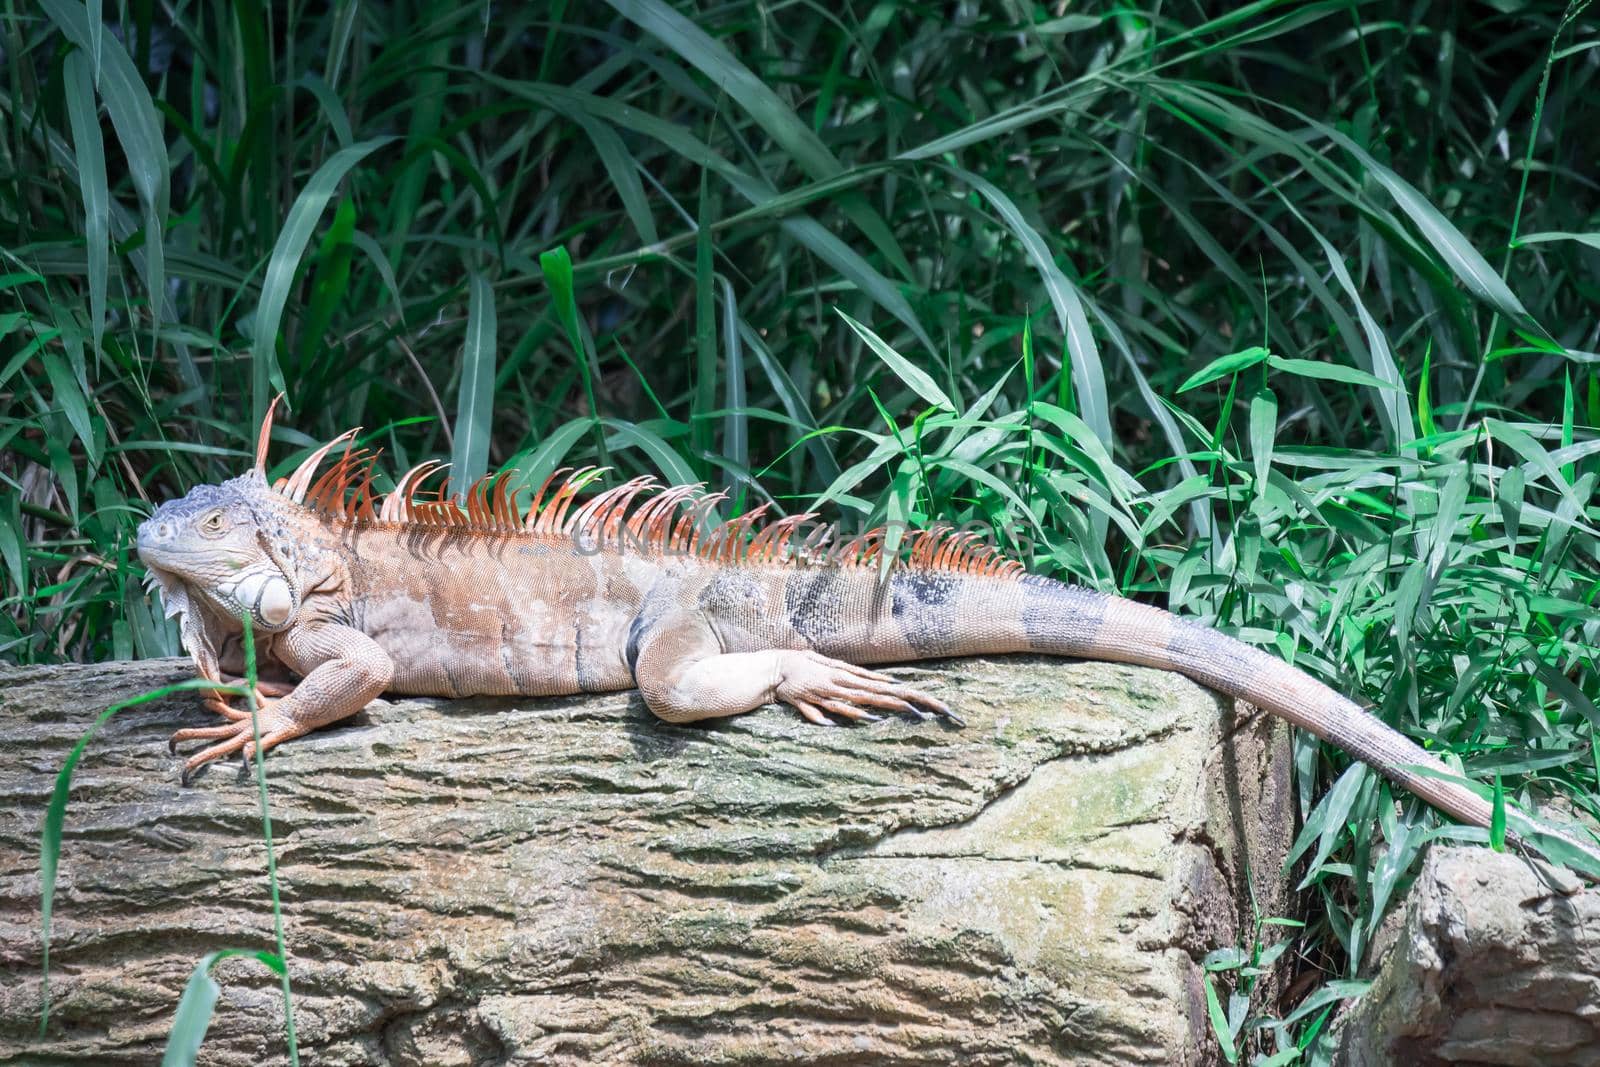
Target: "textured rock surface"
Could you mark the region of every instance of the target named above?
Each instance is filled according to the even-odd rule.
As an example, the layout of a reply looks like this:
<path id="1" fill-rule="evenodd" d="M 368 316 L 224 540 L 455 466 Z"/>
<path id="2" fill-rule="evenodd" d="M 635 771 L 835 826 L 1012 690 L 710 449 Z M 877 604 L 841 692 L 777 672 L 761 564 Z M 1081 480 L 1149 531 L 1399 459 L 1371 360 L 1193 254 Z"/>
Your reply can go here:
<path id="1" fill-rule="evenodd" d="M 1434 848 L 1408 900 L 1398 938 L 1385 957 L 1372 988 L 1340 1016 L 1334 1030 L 1335 1062 L 1346 1066 L 1483 1064 L 1554 1067 L 1600 1064 L 1600 887 L 1581 888 L 1569 873 L 1483 849 Z"/>
<path id="2" fill-rule="evenodd" d="M 706 727 L 657 723 L 632 693 L 569 700 L 381 701 L 349 723 L 285 745 L 266 760 L 300 1035 L 308 1063 L 428 1065 L 526 1063 L 1190 1063 L 1211 1061 L 1198 958 L 1238 938 L 1245 862 L 1256 872 L 1258 894 L 1277 879 L 1290 816 L 1285 733 L 1175 676 L 1145 669 L 1021 659 L 955 661 L 917 675 L 967 716 L 966 729 L 896 722 L 822 730 L 777 707 Z M 180 789 L 166 735 L 207 719 L 191 695 L 122 712 L 92 743 L 71 793 L 56 909 L 51 1034 L 39 1041 L 38 835 L 50 788 L 65 754 L 100 707 L 188 673 L 180 662 L 0 670 L 0 1063 L 154 1063 L 183 983 L 198 957 L 221 946 L 270 947 L 271 926 L 256 791 L 227 764 Z M 228 960 L 216 971 L 224 989 L 201 1062 L 258 1065 L 284 1059 L 278 986 L 259 964 Z"/>

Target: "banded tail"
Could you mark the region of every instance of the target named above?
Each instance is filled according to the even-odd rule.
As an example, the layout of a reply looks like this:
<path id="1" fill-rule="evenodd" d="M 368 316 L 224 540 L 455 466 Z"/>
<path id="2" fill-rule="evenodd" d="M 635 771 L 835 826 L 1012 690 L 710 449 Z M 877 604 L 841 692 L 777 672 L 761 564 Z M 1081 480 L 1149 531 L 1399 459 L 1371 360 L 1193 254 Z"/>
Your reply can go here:
<path id="1" fill-rule="evenodd" d="M 891 604 L 857 605 L 860 615 L 877 616 L 877 624 L 831 654 L 846 656 L 865 645 L 871 660 L 905 659 L 881 651 L 909 644 L 922 656 L 1029 652 L 1147 666 L 1176 672 L 1225 695 L 1244 700 L 1344 750 L 1392 782 L 1463 823 L 1486 828 L 1492 823 L 1493 805 L 1454 779 L 1454 773 L 1438 758 L 1335 690 L 1266 652 L 1214 630 L 1155 607 L 1036 576 L 1000 577 L 977 576 L 938 580 L 912 569 L 890 575 L 887 591 Z M 1536 830 L 1581 852 L 1600 870 L 1600 847 L 1539 822 Z M 1520 846 L 1528 843 L 1508 829 L 1507 841 Z"/>

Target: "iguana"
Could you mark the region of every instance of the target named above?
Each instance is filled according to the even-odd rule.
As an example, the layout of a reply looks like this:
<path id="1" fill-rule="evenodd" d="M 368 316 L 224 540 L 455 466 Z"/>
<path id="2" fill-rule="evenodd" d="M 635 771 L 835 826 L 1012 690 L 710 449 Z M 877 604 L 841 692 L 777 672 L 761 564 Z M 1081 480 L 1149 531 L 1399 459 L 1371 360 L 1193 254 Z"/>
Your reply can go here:
<path id="1" fill-rule="evenodd" d="M 722 497 L 691 486 L 662 487 L 638 477 L 582 501 L 576 497 L 594 471 L 546 481 L 525 511 L 514 505 L 509 475 L 479 479 L 458 502 L 422 486 L 445 465 L 427 461 L 404 473 L 381 501 L 373 494 L 373 455 L 355 446 L 353 429 L 315 450 L 292 474 L 269 485 L 265 471 L 272 416 L 268 410 L 251 471 L 161 505 L 138 529 L 137 548 L 203 679 L 231 685 L 240 682 L 242 621 L 248 615 L 260 649 L 259 722 L 262 750 L 354 714 L 382 693 L 435 696 L 572 694 L 638 688 L 655 715 L 674 723 L 734 715 L 780 700 L 815 724 L 874 719 L 879 711 L 960 721 L 941 700 L 868 667 L 932 657 L 1029 652 L 1139 664 L 1174 671 L 1277 715 L 1337 746 L 1457 820 L 1488 827 L 1492 805 L 1454 780 L 1442 762 L 1334 690 L 1264 651 L 1158 608 L 1031 575 L 970 534 L 939 527 L 912 534 L 888 557 L 882 530 L 834 544 L 830 526 L 799 536 L 810 513 L 763 522 L 763 508 L 707 529 L 704 519 Z M 235 752 L 253 756 L 251 716 L 216 693 L 206 701 L 227 723 L 177 731 L 170 742 L 212 741 L 186 761 L 183 773 Z M 324 460 L 342 444 L 342 456 L 318 478 Z"/>

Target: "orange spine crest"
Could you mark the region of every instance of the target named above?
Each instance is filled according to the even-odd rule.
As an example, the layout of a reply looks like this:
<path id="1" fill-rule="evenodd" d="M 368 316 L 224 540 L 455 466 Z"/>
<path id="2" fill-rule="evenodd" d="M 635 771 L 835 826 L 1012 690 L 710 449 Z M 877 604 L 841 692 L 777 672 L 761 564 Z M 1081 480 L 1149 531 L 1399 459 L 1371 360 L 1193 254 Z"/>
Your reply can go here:
<path id="1" fill-rule="evenodd" d="M 490 473 L 469 484 L 460 503 L 450 497 L 448 475 L 431 491 L 423 485 L 450 465 L 427 459 L 401 474 L 392 490 L 377 500 L 372 487 L 380 452 L 356 446 L 357 428 L 336 437 L 307 456 L 289 476 L 275 481 L 273 491 L 318 513 L 340 521 L 550 538 L 567 536 L 590 544 L 670 555 L 690 555 L 721 564 L 869 567 L 884 559 L 889 530 L 881 526 L 836 543 L 833 525 L 819 525 L 794 544 L 802 527 L 817 516 L 810 512 L 768 520 L 770 502 L 706 528 L 707 519 L 727 498 L 726 491 L 707 492 L 703 483 L 665 486 L 643 474 L 580 501 L 579 494 L 606 473 L 606 467 L 559 468 L 541 483 L 523 514 L 517 506 L 516 471 Z M 906 533 L 890 562 L 907 568 L 1003 577 L 1022 575 L 1022 564 L 1004 556 L 974 532 L 939 524 Z M 274 401 L 258 437 L 257 468 L 264 471 Z M 318 476 L 321 463 L 339 444 L 345 446 L 337 461 Z"/>

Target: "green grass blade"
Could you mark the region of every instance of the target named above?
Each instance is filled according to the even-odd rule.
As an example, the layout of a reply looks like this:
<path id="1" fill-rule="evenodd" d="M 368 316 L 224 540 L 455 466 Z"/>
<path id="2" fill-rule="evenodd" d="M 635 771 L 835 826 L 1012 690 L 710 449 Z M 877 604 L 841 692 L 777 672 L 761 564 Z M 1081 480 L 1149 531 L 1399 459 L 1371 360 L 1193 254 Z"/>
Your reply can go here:
<path id="1" fill-rule="evenodd" d="M 1255 492 L 1258 500 L 1265 495 L 1274 447 L 1278 412 L 1278 400 L 1270 389 L 1264 387 L 1251 400 L 1249 418 L 1249 437 L 1255 477 Z"/>
<path id="2" fill-rule="evenodd" d="M 65 95 L 78 171 L 78 189 L 83 203 L 87 260 L 91 334 L 98 364 L 106 322 L 109 239 L 109 196 L 102 135 L 90 61 L 83 50 L 74 50 L 64 60 Z M 97 22 L 90 25 L 97 34 L 100 28 Z"/>
<path id="3" fill-rule="evenodd" d="M 291 207 L 276 241 L 263 278 L 259 303 L 255 313 L 252 348 L 251 423 L 259 426 L 272 395 L 287 389 L 279 363 L 276 348 L 283 312 L 308 243 L 324 210 L 346 174 L 374 151 L 395 140 L 392 135 L 367 140 L 337 152 L 325 161 L 306 184 Z"/>
<path id="4" fill-rule="evenodd" d="M 1008 228 L 1021 244 L 1045 285 L 1066 340 L 1066 361 L 1070 366 L 1080 415 L 1109 449 L 1113 443 L 1105 374 L 1100 352 L 1091 330 L 1080 291 L 1059 268 L 1042 236 L 1028 223 L 1009 196 L 988 181 L 968 171 L 953 167 L 948 169 L 963 181 L 971 185 L 995 207 Z"/>
<path id="5" fill-rule="evenodd" d="M 187 982 L 178 1004 L 161 1062 L 161 1067 L 191 1067 L 195 1064 L 213 1015 L 221 989 L 210 973 L 215 963 L 224 957 L 224 950 L 210 953 L 199 961 Z"/>
<path id="6" fill-rule="evenodd" d="M 176 1009 L 160 1067 L 194 1067 L 220 995 L 220 988 L 211 973 L 215 966 L 223 960 L 235 957 L 247 957 L 256 959 L 281 976 L 287 972 L 282 959 L 275 954 L 262 951 L 233 948 L 211 952 L 199 961 L 186 984 Z"/>
<path id="7" fill-rule="evenodd" d="M 749 434 L 749 418 L 746 412 L 746 373 L 739 327 L 739 311 L 732 284 L 725 279 L 720 279 L 722 290 L 724 361 L 724 405 L 727 413 L 724 418 L 722 454 L 738 469 L 747 470 L 750 465 Z"/>
<path id="8" fill-rule="evenodd" d="M 169 209 L 169 158 L 159 115 L 150 93 L 122 44 L 91 26 L 86 8 L 69 0 L 39 0 L 47 15 L 75 45 L 99 59 L 98 89 L 122 148 L 129 175 L 141 201 L 145 226 L 143 253 L 144 276 L 150 301 L 152 334 L 158 331 L 166 301 L 164 258 L 164 230 Z"/>
<path id="9" fill-rule="evenodd" d="M 198 690 L 232 692 L 227 688 L 202 679 L 191 679 L 160 688 L 112 705 L 103 711 L 73 746 L 57 775 L 42 828 L 40 854 L 42 975 L 42 1000 L 39 1033 L 42 1038 L 47 1032 L 50 1006 L 49 987 L 49 955 L 54 896 L 59 865 L 65 816 L 73 774 L 91 740 L 108 721 L 123 710 L 162 699 L 175 693 Z"/>
<path id="10" fill-rule="evenodd" d="M 1210 973 L 1203 976 L 1209 1022 L 1226 1062 L 1233 1064 L 1238 1062 L 1238 1055 L 1229 1021 L 1216 991 L 1214 978 Z"/>
<path id="11" fill-rule="evenodd" d="M 1600 250 L 1600 232 L 1590 232 L 1580 233 L 1560 231 L 1547 231 L 1520 236 L 1514 243 L 1513 248 L 1533 244 L 1554 241 L 1574 241 Z"/>
<path id="12" fill-rule="evenodd" d="M 596 399 L 594 378 L 598 375 L 597 359 L 592 339 L 577 310 L 572 260 L 566 248 L 559 246 L 540 255 L 540 266 L 550 291 L 553 307 L 566 332 L 573 351 L 573 358 L 580 372 L 595 431 L 598 463 L 602 468 L 610 465 L 603 429 L 598 420 L 599 407 Z"/>
<path id="13" fill-rule="evenodd" d="M 652 35 L 700 71 L 736 106 L 746 111 L 812 179 L 825 180 L 836 176 L 844 169 L 808 124 L 718 41 L 697 26 L 694 22 L 659 0 L 607 0 L 614 9 Z M 914 276 L 910 265 L 881 216 L 859 197 L 845 196 L 842 203 L 843 210 L 888 260 L 908 279 Z"/>
<path id="14" fill-rule="evenodd" d="M 1425 197 L 1410 183 L 1374 158 L 1342 132 L 1290 109 L 1292 113 L 1354 156 L 1390 194 L 1400 208 L 1468 290 L 1518 324 L 1535 326 L 1532 317 L 1522 303 L 1465 236 Z"/>
<path id="15" fill-rule="evenodd" d="M 489 444 L 493 427 L 494 382 L 497 359 L 497 325 L 494 293 L 488 281 L 478 272 L 469 275 L 469 302 L 453 436 L 451 479 L 457 497 L 462 500 L 469 485 L 487 471 Z"/>
<path id="16" fill-rule="evenodd" d="M 695 364 L 690 407 L 691 444 L 698 458 L 712 453 L 714 428 L 709 413 L 715 406 L 717 376 L 714 273 L 713 201 L 710 195 L 707 171 L 700 172 L 694 263 L 694 324 Z"/>
<path id="17" fill-rule="evenodd" d="M 1223 378 L 1236 374 L 1271 358 L 1271 353 L 1266 348 L 1255 346 L 1219 357 L 1192 374 L 1178 386 L 1177 392 L 1181 394 Z"/>
<path id="18" fill-rule="evenodd" d="M 836 309 L 838 314 L 883 362 L 887 365 L 900 381 L 934 407 L 951 412 L 956 411 L 956 405 L 940 388 L 931 376 L 916 366 L 881 339 L 876 333 L 852 318 L 842 310 Z"/>
<path id="19" fill-rule="evenodd" d="M 55 353 L 46 351 L 40 354 L 52 391 L 52 403 L 63 410 L 68 422 L 81 442 L 91 463 L 98 463 L 97 449 L 87 401 L 81 386 L 63 357 Z"/>
<path id="20" fill-rule="evenodd" d="M 292 996 L 287 964 L 288 956 L 284 929 L 278 876 L 260 730 L 260 709 L 256 696 L 258 678 L 254 629 L 251 617 L 247 611 L 240 614 L 243 638 L 244 666 L 243 694 L 250 714 L 253 743 L 251 747 L 261 817 L 262 835 L 266 853 L 269 891 L 273 922 L 277 965 L 273 967 L 279 975 L 284 1001 L 285 1034 L 288 1057 L 291 1067 L 300 1067 Z"/>

